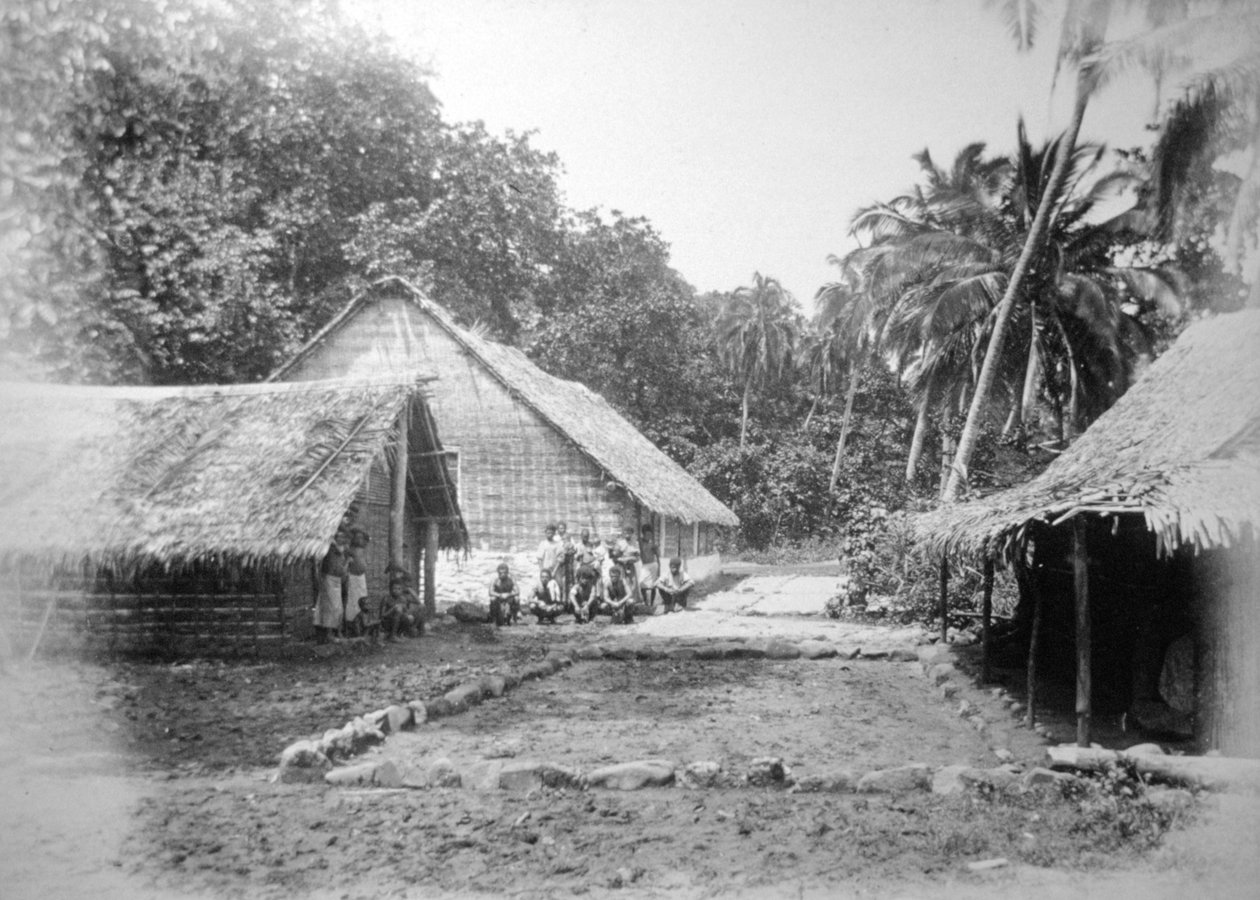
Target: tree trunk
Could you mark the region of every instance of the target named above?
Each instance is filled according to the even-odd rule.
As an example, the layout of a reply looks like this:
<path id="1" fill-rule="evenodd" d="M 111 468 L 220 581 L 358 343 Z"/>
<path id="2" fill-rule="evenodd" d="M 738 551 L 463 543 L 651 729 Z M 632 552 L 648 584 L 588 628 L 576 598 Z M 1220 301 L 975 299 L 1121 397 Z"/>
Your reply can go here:
<path id="1" fill-rule="evenodd" d="M 1078 73 L 1074 108 L 1072 120 L 1061 140 L 1054 167 L 1039 204 L 1036 215 L 996 313 L 993 330 L 965 424 L 960 438 L 943 499 L 948 503 L 957 499 L 968 477 L 968 467 L 979 436 L 980 422 L 997 376 L 998 365 L 1015 302 L 1035 257 L 1048 233 L 1054 202 L 1064 183 L 1090 95 L 1090 80 L 1083 71 Z"/>
<path id="2" fill-rule="evenodd" d="M 850 429 L 853 405 L 859 378 L 859 365 L 855 362 L 850 365 L 849 380 L 840 436 L 838 442 L 829 484 L 829 491 L 834 491 L 837 483 L 848 433 Z"/>
<path id="3" fill-rule="evenodd" d="M 911 481 L 914 476 L 923 451 L 929 416 L 929 399 L 927 394 L 923 398 L 916 418 L 916 422 L 907 464 L 905 476 L 907 482 Z"/>
<path id="4" fill-rule="evenodd" d="M 745 388 L 743 393 L 741 409 L 741 425 L 739 445 L 741 449 L 745 446 L 749 408 L 749 403 L 751 387 L 751 379 L 745 382 Z"/>
<path id="5" fill-rule="evenodd" d="M 956 444 L 952 429 L 953 417 L 947 414 L 942 420 L 941 429 L 941 458 L 939 494 L 943 496 L 947 485 L 956 449 Z"/>

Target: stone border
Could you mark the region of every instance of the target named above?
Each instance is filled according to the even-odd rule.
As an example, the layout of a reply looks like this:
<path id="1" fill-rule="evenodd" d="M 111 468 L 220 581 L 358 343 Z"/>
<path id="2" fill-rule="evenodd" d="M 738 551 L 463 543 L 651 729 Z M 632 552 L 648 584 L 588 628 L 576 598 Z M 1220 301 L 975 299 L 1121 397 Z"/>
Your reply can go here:
<path id="1" fill-rule="evenodd" d="M 691 790 L 739 787 L 775 787 L 801 793 L 896 793 L 921 790 L 948 796 L 969 790 L 1022 791 L 1080 781 L 1077 775 L 1040 766 L 1024 771 L 1004 744 L 1002 729 L 973 702 L 961 699 L 956 713 L 990 740 L 989 748 L 1001 764 L 991 769 L 962 764 L 938 766 L 912 762 L 898 767 L 861 772 L 842 769 L 796 779 L 780 757 L 754 759 L 744 773 L 729 772 L 717 761 L 701 760 L 684 763 L 662 759 L 635 760 L 608 765 L 584 772 L 545 761 L 487 759 L 459 771 L 449 759 L 435 759 L 425 772 L 404 772 L 390 759 L 335 766 L 383 742 L 389 733 L 413 729 L 429 720 L 459 714 L 489 698 L 500 697 L 527 681 L 545 678 L 582 660 L 616 660 L 833 659 L 915 662 L 944 701 L 954 700 L 960 690 L 951 646 L 939 644 L 865 652 L 859 647 L 842 647 L 822 639 L 794 642 L 778 639 L 751 641 L 734 639 L 679 643 L 673 637 L 669 647 L 635 639 L 589 644 L 528 666 L 515 673 L 489 675 L 459 685 L 436 698 L 387 707 L 358 717 L 318 738 L 298 741 L 285 748 L 272 782 L 322 782 L 337 786 L 365 786 L 384 789 L 459 787 L 521 791 L 552 788 L 635 790 L 640 788 L 673 786 Z M 1019 718 L 1023 707 L 1001 688 L 993 688 L 988 693 L 1002 702 L 1007 714 Z"/>

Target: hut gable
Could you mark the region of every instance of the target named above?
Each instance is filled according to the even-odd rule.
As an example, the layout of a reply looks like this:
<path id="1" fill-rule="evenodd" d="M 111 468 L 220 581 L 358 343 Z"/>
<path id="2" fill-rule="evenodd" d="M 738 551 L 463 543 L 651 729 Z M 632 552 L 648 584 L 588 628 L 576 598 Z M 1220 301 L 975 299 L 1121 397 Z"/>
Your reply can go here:
<path id="1" fill-rule="evenodd" d="M 1032 523 L 1058 524 L 1078 513 L 1141 515 L 1164 556 L 1186 544 L 1198 551 L 1229 546 L 1257 535 L 1260 522 L 1260 331 L 1260 311 L 1249 310 L 1204 320 L 1191 326 L 1112 408 L 1037 478 L 1024 485 L 971 503 L 941 509 L 921 517 L 916 527 L 921 540 L 934 551 L 1009 557 Z"/>
<path id="2" fill-rule="evenodd" d="M 683 523 L 739 524 L 735 515 L 592 390 L 547 374 L 516 349 L 497 344 L 455 324 L 450 315 L 401 279 L 388 279 L 352 301 L 270 378 L 283 380 L 398 371 L 436 370 L 442 379 L 433 401 L 435 414 L 450 445 L 461 452 L 461 472 L 479 483 L 476 493 L 465 491 L 466 510 L 475 535 L 481 522 L 517 520 L 511 535 L 529 534 L 534 540 L 547 509 L 544 496 L 531 496 L 526 481 L 552 493 L 570 493 L 567 509 L 597 510 L 608 488 L 622 490 L 648 510 Z M 532 443 L 521 435 L 542 430 Z"/>
<path id="3" fill-rule="evenodd" d="M 435 430 L 413 379 L 370 382 L 329 382 L 189 388 L 135 388 L 0 384 L 0 414 L 7 425 L 0 435 L 0 454 L 6 463 L 0 479 L 0 552 L 7 558 L 39 559 L 51 564 L 112 563 L 126 558 L 184 564 L 223 559 L 281 564 L 322 557 L 343 516 L 383 452 L 397 421 L 407 413 L 413 430 L 428 436 L 429 463 L 422 474 L 412 465 L 412 479 L 423 514 L 457 523 L 460 513 L 443 466 Z"/>

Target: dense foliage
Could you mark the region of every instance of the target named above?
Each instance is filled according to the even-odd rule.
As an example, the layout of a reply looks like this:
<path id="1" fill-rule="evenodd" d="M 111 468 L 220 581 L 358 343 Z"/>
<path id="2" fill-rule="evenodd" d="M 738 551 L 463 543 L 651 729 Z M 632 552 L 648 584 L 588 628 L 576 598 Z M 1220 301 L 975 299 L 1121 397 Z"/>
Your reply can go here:
<path id="1" fill-rule="evenodd" d="M 480 123 L 448 123 L 422 69 L 382 38 L 349 24 L 327 0 L 31 0 L 0 12 L 0 135 L 0 361 L 7 370 L 71 380 L 147 383 L 232 382 L 263 377 L 347 299 L 379 276 L 399 275 L 423 287 L 462 321 L 523 349 L 547 370 L 596 389 L 741 516 L 741 545 L 868 549 L 898 508 L 935 495 L 992 326 L 992 314 L 1059 150 L 1018 141 L 1013 156 L 987 156 L 982 145 L 968 146 L 948 170 L 921 153 L 923 181 L 904 195 L 861 211 L 853 223 L 864 249 L 840 260 L 838 280 L 821 288 L 811 320 L 772 276 L 754 273 L 748 286 L 700 296 L 670 264 L 669 246 L 648 221 L 629 214 L 569 209 L 558 187 L 561 160 L 534 147 L 528 134 L 493 135 Z M 1074 149 L 1067 183 L 1033 276 L 1021 290 L 1002 380 L 971 468 L 980 478 L 1003 440 L 1017 457 L 1030 442 L 1067 439 L 1121 393 L 1141 356 L 1174 334 L 1181 321 L 1154 318 L 1177 290 L 1182 307 L 1228 308 L 1205 283 L 1238 297 L 1242 283 L 1225 273 L 1209 236 L 1232 211 L 1229 177 L 1197 162 L 1159 171 L 1187 198 L 1172 241 L 1133 213 L 1104 227 L 1088 218 L 1096 192 L 1085 183 L 1143 182 L 1153 165 L 1140 150 L 1116 160 Z"/>

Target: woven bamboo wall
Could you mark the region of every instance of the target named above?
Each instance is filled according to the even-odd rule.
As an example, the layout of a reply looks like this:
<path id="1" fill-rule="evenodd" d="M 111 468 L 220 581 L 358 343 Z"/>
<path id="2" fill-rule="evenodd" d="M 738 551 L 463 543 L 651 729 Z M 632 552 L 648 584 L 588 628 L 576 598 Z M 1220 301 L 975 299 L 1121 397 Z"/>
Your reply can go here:
<path id="1" fill-rule="evenodd" d="M 15 653 L 26 655 L 38 635 L 40 654 L 75 652 L 137 653 L 154 652 L 182 655 L 255 655 L 288 639 L 305 636 L 310 631 L 313 584 L 309 563 L 262 575 L 214 575 L 203 571 L 195 576 L 174 575 L 133 579 L 123 584 L 81 573 L 36 576 L 12 570 L 0 581 L 0 612 L 5 618 L 5 631 Z"/>
<path id="2" fill-rule="evenodd" d="M 604 536 L 638 522 L 633 504 L 621 489 L 608 490 L 606 476 L 568 440 L 523 404 L 420 310 L 404 300 L 385 299 L 368 305 L 284 377 L 288 380 L 308 380 L 371 375 L 420 368 L 436 372 L 440 379 L 432 387 L 431 408 L 444 448 L 458 452 L 462 508 L 473 548 L 494 553 L 514 553 L 530 550 L 541 540 L 544 523 L 564 520 L 572 533 L 585 526 Z"/>

